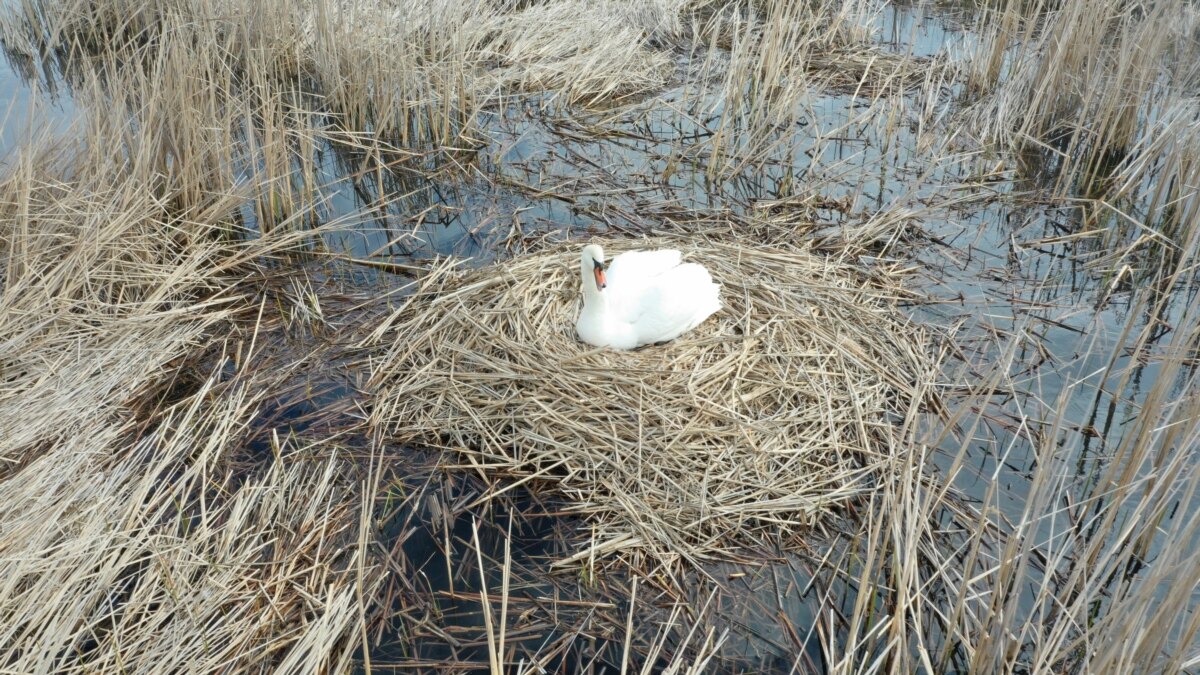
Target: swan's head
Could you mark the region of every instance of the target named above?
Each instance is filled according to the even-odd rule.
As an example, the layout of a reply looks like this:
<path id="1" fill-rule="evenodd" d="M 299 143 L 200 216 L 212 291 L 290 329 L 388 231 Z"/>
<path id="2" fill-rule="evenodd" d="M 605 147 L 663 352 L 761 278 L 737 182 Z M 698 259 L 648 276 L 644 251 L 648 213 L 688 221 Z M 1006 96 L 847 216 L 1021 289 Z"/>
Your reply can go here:
<path id="1" fill-rule="evenodd" d="M 583 247 L 581 258 L 581 270 L 585 287 L 588 282 L 588 275 L 590 274 L 597 290 L 603 290 L 607 284 L 605 274 L 606 265 L 602 246 L 591 244 Z"/>

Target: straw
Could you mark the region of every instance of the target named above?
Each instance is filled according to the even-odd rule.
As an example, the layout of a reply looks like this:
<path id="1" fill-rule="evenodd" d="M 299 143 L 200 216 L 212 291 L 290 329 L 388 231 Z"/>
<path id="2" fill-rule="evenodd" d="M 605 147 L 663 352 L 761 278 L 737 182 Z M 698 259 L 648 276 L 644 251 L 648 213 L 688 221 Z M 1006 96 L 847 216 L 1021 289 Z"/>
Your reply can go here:
<path id="1" fill-rule="evenodd" d="M 371 385 L 381 391 L 371 421 L 394 441 L 458 450 L 460 461 L 496 478 L 555 489 L 596 522 L 599 542 L 623 540 L 621 547 L 647 548 L 666 557 L 721 558 L 746 547 L 802 545 L 802 535 L 836 510 L 870 492 L 904 460 L 900 435 L 893 426 L 921 404 L 914 385 L 930 370 L 925 333 L 895 310 L 897 295 L 882 276 L 868 277 L 848 266 L 797 248 L 764 248 L 739 243 L 665 238 L 602 242 L 614 255 L 628 249 L 681 248 L 686 259 L 703 263 L 722 286 L 723 311 L 674 342 L 628 351 L 592 348 L 576 339 L 573 326 L 579 310 L 578 241 L 474 273 L 432 273 L 392 325 L 390 351 L 375 368 Z"/>

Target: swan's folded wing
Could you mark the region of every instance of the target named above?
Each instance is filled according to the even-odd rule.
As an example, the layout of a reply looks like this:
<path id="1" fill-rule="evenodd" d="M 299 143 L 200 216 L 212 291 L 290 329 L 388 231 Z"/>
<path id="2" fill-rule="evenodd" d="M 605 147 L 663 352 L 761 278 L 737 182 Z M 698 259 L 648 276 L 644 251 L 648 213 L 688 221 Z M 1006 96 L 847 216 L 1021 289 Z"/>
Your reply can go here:
<path id="1" fill-rule="evenodd" d="M 681 251 L 670 249 L 650 251 L 630 251 L 617 256 L 609 263 L 607 274 L 609 287 L 619 294 L 627 292 L 633 293 L 669 270 L 679 266 L 681 259 Z"/>
<path id="2" fill-rule="evenodd" d="M 719 288 L 712 280 L 707 270 L 697 264 L 691 263 L 676 267 L 659 276 L 654 284 L 647 286 L 643 292 L 635 297 L 628 298 L 629 302 L 622 308 L 624 317 L 635 329 L 642 344 L 671 340 L 697 325 L 720 308 L 718 294 Z"/>

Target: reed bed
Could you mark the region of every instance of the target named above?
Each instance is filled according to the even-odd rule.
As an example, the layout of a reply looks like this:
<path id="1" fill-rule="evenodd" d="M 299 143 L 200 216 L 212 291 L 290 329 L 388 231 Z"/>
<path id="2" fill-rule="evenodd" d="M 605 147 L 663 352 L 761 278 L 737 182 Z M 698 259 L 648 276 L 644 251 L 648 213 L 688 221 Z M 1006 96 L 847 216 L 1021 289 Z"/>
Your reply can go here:
<path id="1" fill-rule="evenodd" d="M 1195 115 L 1194 93 L 1200 78 L 1194 35 L 1200 18 L 1189 3 L 1171 0 L 1140 9 L 1120 1 L 1056 3 L 1004 1 L 990 4 L 976 18 L 975 32 L 980 41 L 958 63 L 967 92 L 960 118 L 983 139 L 1018 148 L 1054 166 L 1055 191 L 1062 196 L 1075 189 L 1097 197 L 1112 173 L 1124 174 L 1120 180 L 1144 179 L 1162 170 L 1151 182 L 1169 184 L 1171 171 L 1181 158 L 1192 157 L 1193 128 L 1176 126 L 1169 133 L 1180 145 L 1147 153 L 1146 140 L 1158 135 L 1172 109 L 1184 103 Z"/>
<path id="2" fill-rule="evenodd" d="M 490 74 L 503 89 L 517 88 L 526 91 L 551 91 L 571 102 L 597 104 L 644 94 L 661 89 L 675 70 L 670 52 L 651 47 L 651 39 L 668 40 L 679 30 L 681 2 L 646 3 L 642 11 L 632 4 L 609 2 L 560 2 L 536 5 L 502 16 L 494 24 L 496 38 L 483 49 L 500 64 Z"/>
<path id="3" fill-rule="evenodd" d="M 663 556 L 704 560 L 752 548 L 802 545 L 802 535 L 885 483 L 909 456 L 897 429 L 927 404 L 917 387 L 934 372 L 929 335 L 896 312 L 897 278 L 866 274 L 798 247 L 778 248 L 742 244 L 735 239 L 669 238 L 606 242 L 615 254 L 633 248 L 678 247 L 707 267 L 722 287 L 723 311 L 676 342 L 627 352 L 590 348 L 575 338 L 573 324 L 579 310 L 578 244 L 574 243 L 463 275 L 446 272 L 430 275 L 405 307 L 375 334 L 391 346 L 374 368 L 371 386 L 379 390 L 371 421 L 397 442 L 448 448 L 465 454 L 460 466 L 500 477 L 552 486 L 596 522 L 600 549 L 645 548 Z"/>
<path id="4" fill-rule="evenodd" d="M 0 40 L 15 67 L 72 99 L 80 120 L 62 139 L 29 138 L 0 167 L 0 660 L 12 672 L 461 670 L 648 669 L 807 672 L 1181 672 L 1200 665 L 1196 601 L 1200 542 L 1195 302 L 1197 133 L 1195 11 L 1184 2 L 994 3 L 962 16 L 966 40 L 927 60 L 878 42 L 885 2 L 498 1 L 191 3 L 174 0 L 17 0 L 0 8 Z M 536 241 L 608 227 L 610 249 L 678 245 L 725 283 L 726 310 L 683 340 L 630 353 L 586 349 L 573 338 L 578 241 L 544 248 Z M 378 296 L 338 286 L 345 272 L 322 238 L 350 200 L 387 236 L 356 262 L 400 273 Z M 470 212 L 460 239 L 490 255 L 531 254 L 466 273 L 394 253 L 424 236 L 439 253 L 459 252 L 445 232 L 408 230 L 434 212 Z M 934 280 L 953 340 L 903 318 L 921 274 Z"/>
<path id="5" fill-rule="evenodd" d="M 360 546 L 362 499 L 343 445 L 334 438 L 305 439 L 263 432 L 263 418 L 295 367 L 255 370 L 276 320 L 262 315 L 259 283 L 263 270 L 306 244 L 312 233 L 291 231 L 303 212 L 282 219 L 277 233 L 249 233 L 240 214 L 253 190 L 230 179 L 229 150 L 239 111 L 224 105 L 229 79 L 174 78 L 194 52 L 177 42 L 126 70 L 100 58 L 109 92 L 87 71 L 76 72 L 80 118 L 57 136 L 31 135 L 6 160 L 0 185 L 0 579 L 0 661 L 9 672 L 99 672 L 197 670 L 346 670 L 352 661 L 363 618 L 363 598 L 381 579 Z"/>
<path id="6" fill-rule="evenodd" d="M 131 670 L 249 670 L 265 668 L 347 670 L 361 616 L 360 591 L 378 584 L 379 575 L 360 576 L 362 549 L 354 545 L 361 499 L 345 480 L 347 465 L 339 459 L 305 461 L 314 448 L 281 446 L 274 465 L 247 478 L 229 467 L 230 454 L 242 447 L 264 395 L 248 387 L 220 388 L 210 381 L 194 396 L 158 417 L 154 431 L 135 435 L 135 422 L 100 419 L 77 427 L 0 485 L 4 519 L 0 549 L 0 655 L 9 669 L 20 672 L 115 672 Z"/>
<path id="7" fill-rule="evenodd" d="M 170 249 L 169 224 L 147 216 L 145 184 L 117 179 L 102 206 L 76 184 L 56 184 L 25 193 L 38 208 L 12 220 L 3 238 L 20 255 L 42 248 L 43 256 L 23 255 L 19 265 L 9 265 L 0 311 L 4 318 L 4 386 L 0 394 L 0 477 L 0 660 L 18 672 L 114 672 L 126 670 L 257 669 L 265 667 L 346 670 L 362 614 L 361 591 L 375 587 L 378 574 L 366 576 L 357 539 L 361 497 L 346 481 L 351 465 L 339 457 L 336 443 L 277 441 L 275 462 L 250 471 L 237 462 L 260 434 L 255 421 L 277 387 L 225 373 L 226 359 L 209 360 L 212 350 L 250 358 L 236 329 L 231 343 L 213 339 L 228 332 L 239 310 L 250 309 L 217 270 L 232 276 L 239 255 L 212 257 L 221 249 L 200 244 L 180 255 Z M 134 207 L 110 221 L 112 200 Z M 143 258 L 154 252 L 171 262 L 157 267 Z M 190 371 L 212 374 L 197 381 Z"/>

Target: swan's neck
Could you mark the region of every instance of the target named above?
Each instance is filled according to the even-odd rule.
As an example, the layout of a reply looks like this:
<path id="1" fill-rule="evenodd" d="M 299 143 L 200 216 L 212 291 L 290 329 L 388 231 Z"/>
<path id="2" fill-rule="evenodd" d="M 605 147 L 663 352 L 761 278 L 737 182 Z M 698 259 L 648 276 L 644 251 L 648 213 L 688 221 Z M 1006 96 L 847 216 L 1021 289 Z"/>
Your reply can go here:
<path id="1" fill-rule="evenodd" d="M 580 271 L 581 285 L 585 298 L 590 298 L 598 294 L 593 277 L 593 264 L 589 256 L 585 254 L 580 260 Z"/>
<path id="2" fill-rule="evenodd" d="M 583 277 L 583 287 L 584 307 L 589 310 L 603 312 L 607 305 L 607 298 L 604 293 L 597 289 L 594 279 L 589 273 L 585 271 Z"/>

